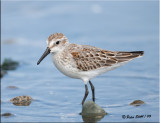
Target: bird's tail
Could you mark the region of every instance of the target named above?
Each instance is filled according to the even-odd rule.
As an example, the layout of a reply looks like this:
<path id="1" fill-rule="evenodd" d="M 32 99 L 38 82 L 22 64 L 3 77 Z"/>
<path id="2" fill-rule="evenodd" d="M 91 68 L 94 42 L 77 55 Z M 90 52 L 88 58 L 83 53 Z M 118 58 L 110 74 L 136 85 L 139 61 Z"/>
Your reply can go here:
<path id="1" fill-rule="evenodd" d="M 138 56 L 143 56 L 144 52 L 145 51 L 133 51 L 128 53 L 131 53 Z"/>
<path id="2" fill-rule="evenodd" d="M 115 58 L 120 62 L 130 61 L 131 60 L 138 57 L 143 56 L 144 52 L 145 51 L 138 51 L 124 52 L 123 51 L 121 52 L 122 51 L 118 52 Z"/>

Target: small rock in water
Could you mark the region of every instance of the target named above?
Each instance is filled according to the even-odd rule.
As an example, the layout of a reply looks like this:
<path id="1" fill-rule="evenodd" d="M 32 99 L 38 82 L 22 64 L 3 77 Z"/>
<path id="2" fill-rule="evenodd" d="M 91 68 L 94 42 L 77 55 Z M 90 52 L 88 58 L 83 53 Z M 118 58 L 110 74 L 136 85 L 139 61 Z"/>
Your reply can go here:
<path id="1" fill-rule="evenodd" d="M 3 62 L 2 66 L 1 64 L 1 69 L 4 70 L 15 70 L 19 64 L 19 63 L 10 59 L 5 59 Z"/>
<path id="2" fill-rule="evenodd" d="M 30 105 L 32 100 L 34 100 L 29 96 L 19 96 L 14 98 L 13 98 L 9 101 L 12 102 L 14 105 L 19 106 L 29 106 Z"/>
<path id="3" fill-rule="evenodd" d="M 9 117 L 14 115 L 10 113 L 4 113 L 2 114 L 1 115 L 1 116 L 5 117 Z"/>
<path id="4" fill-rule="evenodd" d="M 139 106 L 145 103 L 143 102 L 145 101 L 140 100 L 136 100 L 131 103 L 129 104 L 135 106 Z"/>
<path id="5" fill-rule="evenodd" d="M 15 86 L 14 86 L 9 86 L 6 88 L 10 89 L 14 89 L 12 90 L 17 89 L 19 88 Z"/>
<path id="6" fill-rule="evenodd" d="M 84 103 L 82 109 L 82 114 L 81 112 L 83 120 L 83 121 L 88 122 L 95 122 L 101 120 L 107 113 L 103 110 L 105 109 L 103 109 L 98 105 L 92 101 L 88 101 Z"/>
<path id="7" fill-rule="evenodd" d="M 6 74 L 8 70 L 15 70 L 19 64 L 18 62 L 12 60 L 7 58 L 7 59 L 4 60 L 2 65 L 0 65 L 1 69 L 1 71 L 0 78 L 1 78 Z"/>

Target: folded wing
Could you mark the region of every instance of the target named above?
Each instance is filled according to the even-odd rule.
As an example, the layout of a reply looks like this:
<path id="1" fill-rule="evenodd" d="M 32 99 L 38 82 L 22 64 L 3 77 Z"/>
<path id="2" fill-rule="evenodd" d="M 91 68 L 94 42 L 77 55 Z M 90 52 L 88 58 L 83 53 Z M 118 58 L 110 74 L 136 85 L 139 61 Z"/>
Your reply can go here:
<path id="1" fill-rule="evenodd" d="M 85 46 L 85 48 L 83 44 L 83 47 L 78 50 L 71 52 L 72 55 L 76 63 L 78 69 L 82 71 L 87 71 L 92 70 L 103 67 L 109 67 L 115 64 L 116 64 L 129 61 L 135 58 L 143 55 L 143 51 L 124 52 L 116 52 L 104 50 L 102 49 L 89 46 Z"/>

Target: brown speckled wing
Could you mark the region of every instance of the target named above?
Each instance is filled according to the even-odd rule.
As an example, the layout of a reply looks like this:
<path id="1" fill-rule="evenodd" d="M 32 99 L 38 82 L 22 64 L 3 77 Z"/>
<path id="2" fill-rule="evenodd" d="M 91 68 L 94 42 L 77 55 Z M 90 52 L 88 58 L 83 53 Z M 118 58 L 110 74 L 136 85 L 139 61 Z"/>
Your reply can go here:
<path id="1" fill-rule="evenodd" d="M 85 48 L 84 44 L 83 47 L 72 52 L 71 53 L 76 63 L 78 69 L 82 71 L 86 71 L 93 70 L 98 68 L 111 66 L 118 63 L 128 61 L 132 59 L 141 55 L 143 54 L 139 51 L 140 52 L 115 52 L 104 50 L 98 48 L 87 46 Z"/>
<path id="2" fill-rule="evenodd" d="M 103 50 L 93 47 L 87 47 L 87 45 L 84 49 L 83 47 L 76 51 L 72 52 L 71 53 L 73 57 L 76 62 L 77 68 L 80 70 L 84 71 L 93 70 L 101 67 L 110 66 L 113 64 L 117 63 L 118 62 L 113 56 L 116 54 L 113 52 Z"/>

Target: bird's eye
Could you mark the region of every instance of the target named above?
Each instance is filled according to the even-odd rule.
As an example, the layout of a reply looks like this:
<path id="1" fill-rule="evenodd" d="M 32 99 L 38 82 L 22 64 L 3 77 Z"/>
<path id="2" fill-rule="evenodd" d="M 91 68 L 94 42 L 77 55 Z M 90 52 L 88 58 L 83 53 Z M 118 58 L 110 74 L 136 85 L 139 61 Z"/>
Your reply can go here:
<path id="1" fill-rule="evenodd" d="M 61 41 L 57 41 L 56 44 L 58 45 L 60 42 Z"/>

